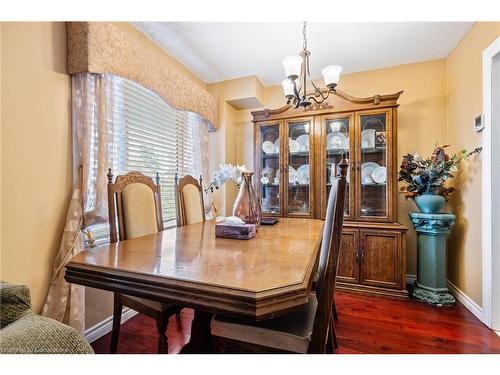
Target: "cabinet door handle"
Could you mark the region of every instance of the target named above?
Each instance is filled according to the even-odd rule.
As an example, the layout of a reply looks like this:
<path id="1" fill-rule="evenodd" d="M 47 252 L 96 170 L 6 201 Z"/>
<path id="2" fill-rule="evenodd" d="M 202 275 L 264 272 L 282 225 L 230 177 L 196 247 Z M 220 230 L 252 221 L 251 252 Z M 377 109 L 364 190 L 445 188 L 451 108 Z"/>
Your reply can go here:
<path id="1" fill-rule="evenodd" d="M 351 164 L 350 167 L 351 167 L 351 171 L 354 172 L 355 168 L 355 163 L 353 162 L 349 163 Z"/>
<path id="2" fill-rule="evenodd" d="M 361 258 L 360 263 L 363 263 L 364 261 L 364 252 L 361 252 Z"/>
<path id="3" fill-rule="evenodd" d="M 356 166 L 358 171 L 360 171 L 361 167 L 360 163 L 358 161 Z"/>
<path id="4" fill-rule="evenodd" d="M 360 263 L 360 259 L 359 252 L 356 252 L 355 256 L 356 258 L 357 263 Z"/>

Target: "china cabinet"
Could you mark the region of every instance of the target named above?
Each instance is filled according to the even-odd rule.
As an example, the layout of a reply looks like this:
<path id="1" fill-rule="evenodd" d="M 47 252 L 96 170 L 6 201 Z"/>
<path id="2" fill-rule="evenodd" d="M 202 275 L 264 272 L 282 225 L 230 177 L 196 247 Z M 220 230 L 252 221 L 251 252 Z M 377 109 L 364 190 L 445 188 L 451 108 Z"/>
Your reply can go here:
<path id="1" fill-rule="evenodd" d="M 406 264 L 405 235 L 407 228 L 397 222 L 397 101 L 402 92 L 389 95 L 377 95 L 367 98 L 356 98 L 337 90 L 326 102 L 303 109 L 288 105 L 274 110 L 268 109 L 252 112 L 254 125 L 254 161 L 256 188 L 263 216 L 324 218 L 331 181 L 337 173 L 337 166 L 344 156 L 350 163 L 345 205 L 345 217 L 337 285 L 339 289 L 397 298 L 408 298 L 406 287 Z"/>

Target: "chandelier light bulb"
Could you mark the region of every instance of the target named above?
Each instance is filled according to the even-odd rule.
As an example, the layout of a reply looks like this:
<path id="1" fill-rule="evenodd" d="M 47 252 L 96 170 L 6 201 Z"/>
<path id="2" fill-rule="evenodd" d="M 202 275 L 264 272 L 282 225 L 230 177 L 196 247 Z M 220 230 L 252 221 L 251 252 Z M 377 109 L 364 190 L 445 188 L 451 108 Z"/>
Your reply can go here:
<path id="1" fill-rule="evenodd" d="M 303 61 L 302 57 L 298 55 L 291 55 L 286 57 L 281 61 L 285 70 L 285 74 L 287 78 L 293 80 L 297 79 L 300 75 Z"/>
<path id="2" fill-rule="evenodd" d="M 326 86 L 330 88 L 335 88 L 339 81 L 341 70 L 342 72 L 342 67 L 339 65 L 331 65 L 326 67 L 321 71 L 321 72 L 323 76 L 324 80 Z"/>

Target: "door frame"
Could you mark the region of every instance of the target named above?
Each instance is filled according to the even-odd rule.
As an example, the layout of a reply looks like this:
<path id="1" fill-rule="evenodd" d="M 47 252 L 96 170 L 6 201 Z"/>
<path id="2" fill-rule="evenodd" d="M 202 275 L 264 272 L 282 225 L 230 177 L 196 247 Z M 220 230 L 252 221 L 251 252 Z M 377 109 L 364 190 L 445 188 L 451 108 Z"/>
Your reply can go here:
<path id="1" fill-rule="evenodd" d="M 500 270 L 500 253 L 500 248 L 493 249 L 492 210 L 493 205 L 500 205 L 498 194 L 495 197 L 492 185 L 492 175 L 493 171 L 492 164 L 492 147 L 496 150 L 500 149 L 500 143 L 498 139 L 493 140 L 492 133 L 492 66 L 495 57 L 500 56 L 500 37 L 498 37 L 490 46 L 483 51 L 483 108 L 484 120 L 482 160 L 482 277 L 482 297 L 483 305 L 481 321 L 492 329 L 492 318 L 493 304 L 495 304 L 495 311 L 499 311 L 500 300 L 494 297 L 492 288 L 493 284 L 493 269 Z M 499 253 L 494 259 L 493 255 L 493 251 Z"/>

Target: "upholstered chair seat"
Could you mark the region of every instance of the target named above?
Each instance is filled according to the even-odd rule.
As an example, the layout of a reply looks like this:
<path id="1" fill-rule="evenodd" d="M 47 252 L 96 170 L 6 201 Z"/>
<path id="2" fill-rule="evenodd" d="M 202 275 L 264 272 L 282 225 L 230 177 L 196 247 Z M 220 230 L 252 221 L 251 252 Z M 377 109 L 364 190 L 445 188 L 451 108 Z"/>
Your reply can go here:
<path id="1" fill-rule="evenodd" d="M 315 294 L 311 294 L 308 303 L 302 307 L 298 311 L 271 319 L 260 322 L 244 322 L 241 320 L 226 318 L 217 316 L 212 319 L 211 326 L 211 331 L 213 335 L 231 340 L 241 341 L 261 346 L 273 348 L 289 352 L 300 353 L 307 353 L 313 330 L 314 321 L 317 307 L 317 300 Z"/>

